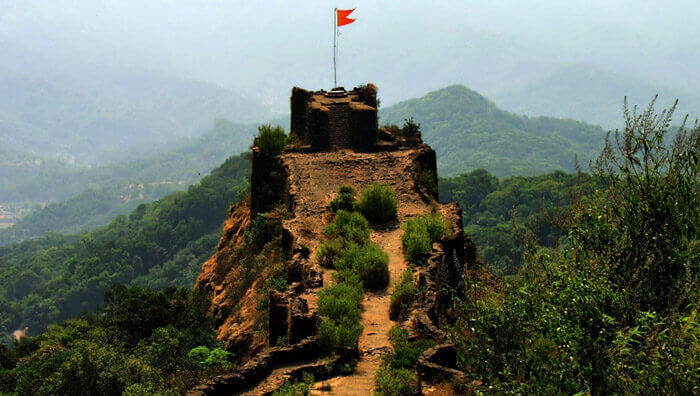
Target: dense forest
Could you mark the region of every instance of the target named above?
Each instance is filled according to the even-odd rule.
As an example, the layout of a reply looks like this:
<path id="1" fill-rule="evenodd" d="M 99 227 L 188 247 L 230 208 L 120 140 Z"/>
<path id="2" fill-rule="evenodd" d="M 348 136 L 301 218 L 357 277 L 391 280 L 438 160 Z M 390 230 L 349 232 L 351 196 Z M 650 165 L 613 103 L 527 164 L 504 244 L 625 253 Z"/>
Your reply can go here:
<path id="1" fill-rule="evenodd" d="M 10 349 L 0 343 L 0 394 L 39 395 L 175 395 L 180 394 L 209 377 L 230 370 L 235 356 L 225 351 L 217 340 L 214 326 L 207 312 L 208 302 L 201 296 L 186 288 L 169 287 L 160 292 L 142 288 L 119 285 L 108 289 L 105 295 L 105 304 L 94 314 L 85 314 L 58 324 L 49 325 L 47 331 L 37 337 L 23 339 Z"/>
<path id="2" fill-rule="evenodd" d="M 0 248 L 0 309 L 3 313 L 0 324 L 0 331 L 5 334 L 19 327 L 29 327 L 30 333 L 36 334 L 44 330 L 47 324 L 56 323 L 97 307 L 106 289 L 118 283 L 137 285 L 159 290 L 171 285 L 191 286 L 203 262 L 212 254 L 220 235 L 220 228 L 230 203 L 246 195 L 249 163 L 243 156 L 235 156 L 228 159 L 200 182 L 184 192 L 175 192 L 154 203 L 140 205 L 128 216 L 120 215 L 107 226 L 79 234 L 67 236 L 51 233 L 37 239 Z"/>
<path id="3" fill-rule="evenodd" d="M 533 230 L 539 245 L 554 248 L 562 241 L 568 230 L 564 220 L 570 210 L 571 204 L 592 192 L 600 184 L 594 177 L 582 172 L 570 174 L 559 171 L 541 176 L 516 176 L 500 179 L 481 169 L 455 177 L 439 179 L 439 195 L 442 202 L 458 202 L 463 211 L 464 230 L 475 243 L 489 269 L 499 274 L 506 275 L 518 273 L 522 263 L 524 248 L 520 235 L 527 230 Z"/>
<path id="4" fill-rule="evenodd" d="M 399 124 L 411 116 L 421 123 L 424 141 L 436 150 L 439 170 L 443 176 L 453 176 L 476 169 L 482 168 L 499 177 L 514 175 L 530 176 L 561 170 L 571 172 L 575 170 L 576 156 L 584 165 L 600 151 L 605 133 L 601 128 L 581 122 L 545 117 L 525 117 L 501 110 L 495 104 L 479 94 L 463 86 L 456 85 L 432 92 L 420 98 L 408 100 L 380 110 L 381 122 Z"/>

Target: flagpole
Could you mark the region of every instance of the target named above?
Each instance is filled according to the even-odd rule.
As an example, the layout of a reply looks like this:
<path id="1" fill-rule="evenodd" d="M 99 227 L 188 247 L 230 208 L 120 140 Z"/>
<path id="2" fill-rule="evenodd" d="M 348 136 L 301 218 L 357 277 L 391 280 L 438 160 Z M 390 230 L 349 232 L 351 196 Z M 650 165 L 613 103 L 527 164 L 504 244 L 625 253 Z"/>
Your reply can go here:
<path id="1" fill-rule="evenodd" d="M 334 36 L 333 45 L 333 58 L 334 78 L 334 83 L 333 87 L 334 89 L 337 85 L 336 62 L 337 42 L 336 44 L 337 36 L 337 8 L 334 8 L 334 18 L 333 16 L 334 31 L 333 38 Z"/>

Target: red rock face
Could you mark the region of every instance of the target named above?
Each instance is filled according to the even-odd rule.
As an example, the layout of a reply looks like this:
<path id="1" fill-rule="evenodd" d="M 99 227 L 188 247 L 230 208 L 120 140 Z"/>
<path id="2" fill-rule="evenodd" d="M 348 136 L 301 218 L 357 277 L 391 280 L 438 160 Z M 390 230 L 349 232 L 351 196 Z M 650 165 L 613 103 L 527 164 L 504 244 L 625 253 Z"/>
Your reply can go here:
<path id="1" fill-rule="evenodd" d="M 228 217 L 223 226 L 223 232 L 216 252 L 203 266 L 195 284 L 195 289 L 212 298 L 211 310 L 219 326 L 219 339 L 225 341 L 227 348 L 243 358 L 252 356 L 266 345 L 266 338 L 254 331 L 261 318 L 261 314 L 256 308 L 258 303 L 263 296 L 257 291 L 263 279 L 258 279 L 243 293 L 239 300 L 235 299 L 233 293 L 241 293 L 239 288 L 241 276 L 244 269 L 237 250 L 244 246 L 244 239 L 245 231 L 250 227 L 249 206 L 246 201 L 233 206 Z"/>

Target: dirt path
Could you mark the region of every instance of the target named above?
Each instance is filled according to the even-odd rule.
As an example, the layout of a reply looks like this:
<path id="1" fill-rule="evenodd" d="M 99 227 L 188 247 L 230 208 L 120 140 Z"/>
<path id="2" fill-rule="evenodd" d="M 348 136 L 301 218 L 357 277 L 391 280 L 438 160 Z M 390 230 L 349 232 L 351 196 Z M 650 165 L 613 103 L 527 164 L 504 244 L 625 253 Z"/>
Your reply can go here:
<path id="1" fill-rule="evenodd" d="M 375 387 L 376 372 L 381 361 L 381 357 L 390 347 L 388 332 L 395 323 L 389 319 L 389 309 L 393 286 L 407 266 L 401 247 L 401 226 L 407 219 L 429 211 L 429 204 L 416 191 L 414 180 L 409 177 L 412 160 L 410 151 L 374 153 L 358 153 L 346 150 L 332 153 L 292 154 L 285 156 L 293 178 L 292 191 L 295 195 L 295 217 L 286 224 L 300 238 L 298 242 L 305 244 L 314 252 L 319 242 L 327 206 L 341 185 L 352 185 L 358 192 L 369 183 L 383 183 L 391 186 L 396 193 L 398 204 L 398 220 L 391 225 L 373 228 L 371 237 L 389 256 L 390 285 L 386 291 L 375 293 L 365 292 L 361 322 L 364 328 L 359 341 L 360 359 L 354 373 L 348 376 L 333 378 L 315 385 L 328 390 L 313 390 L 312 395 L 371 395 Z M 311 310 L 316 308 L 318 290 L 309 290 L 301 296 L 307 300 Z M 331 271 L 323 271 L 324 286 L 332 283 Z"/>
<path id="2" fill-rule="evenodd" d="M 319 387 L 330 388 L 330 390 L 313 390 L 311 395 L 371 395 L 375 388 L 376 373 L 381 361 L 381 356 L 391 348 L 388 335 L 391 328 L 396 322 L 389 319 L 389 309 L 393 286 L 407 266 L 402 254 L 400 238 L 402 231 L 398 225 L 387 230 L 372 230 L 372 241 L 380 245 L 389 256 L 390 285 L 386 291 L 374 293 L 370 292 L 365 293 L 361 323 L 364 329 L 359 341 L 360 360 L 353 374 L 345 377 L 337 377 L 320 383 Z"/>

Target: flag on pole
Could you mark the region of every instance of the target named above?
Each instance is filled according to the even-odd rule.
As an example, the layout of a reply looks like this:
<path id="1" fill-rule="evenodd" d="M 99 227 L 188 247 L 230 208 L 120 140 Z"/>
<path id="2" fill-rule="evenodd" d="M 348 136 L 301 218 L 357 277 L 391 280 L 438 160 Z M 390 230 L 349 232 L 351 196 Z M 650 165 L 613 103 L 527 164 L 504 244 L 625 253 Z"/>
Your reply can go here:
<path id="1" fill-rule="evenodd" d="M 355 19 L 349 18 L 349 15 L 356 9 L 349 9 L 343 10 L 335 8 L 334 11 L 334 29 L 333 52 L 333 57 L 334 79 L 334 87 L 337 87 L 336 57 L 337 53 L 337 40 L 339 33 L 337 28 L 355 22 Z"/>
<path id="2" fill-rule="evenodd" d="M 337 19 L 336 17 L 338 27 L 346 25 L 354 22 L 356 20 L 354 19 L 349 18 L 349 15 L 356 9 L 352 9 L 346 10 L 336 9 L 337 15 Z"/>

